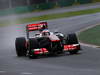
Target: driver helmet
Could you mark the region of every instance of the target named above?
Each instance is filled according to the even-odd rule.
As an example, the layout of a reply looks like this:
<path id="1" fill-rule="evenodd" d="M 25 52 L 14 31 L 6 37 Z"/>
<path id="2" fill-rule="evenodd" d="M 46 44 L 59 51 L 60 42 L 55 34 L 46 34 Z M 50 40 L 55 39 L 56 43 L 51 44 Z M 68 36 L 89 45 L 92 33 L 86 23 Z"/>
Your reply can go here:
<path id="1" fill-rule="evenodd" d="M 48 29 L 44 29 L 42 32 L 43 37 L 44 36 L 46 36 L 50 35 L 50 33 Z"/>

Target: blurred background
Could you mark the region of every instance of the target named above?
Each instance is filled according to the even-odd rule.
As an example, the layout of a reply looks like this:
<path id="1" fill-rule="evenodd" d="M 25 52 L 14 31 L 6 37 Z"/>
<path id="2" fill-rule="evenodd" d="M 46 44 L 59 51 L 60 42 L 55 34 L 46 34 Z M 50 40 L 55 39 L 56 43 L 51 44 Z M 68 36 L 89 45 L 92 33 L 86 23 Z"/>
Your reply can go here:
<path id="1" fill-rule="evenodd" d="M 35 23 L 37 23 L 41 21 L 46 21 L 48 22 L 48 26 L 51 32 L 52 31 L 59 31 L 65 34 L 76 32 L 80 31 L 80 30 L 88 27 L 91 26 L 99 25 L 95 28 L 87 32 L 83 32 L 78 38 L 80 38 L 86 42 L 91 43 L 91 42 L 100 46 L 100 35 L 96 34 L 100 32 L 100 0 L 0 0 L 0 75 L 67 75 L 65 74 L 72 75 L 100 75 L 100 48 L 92 48 L 91 46 L 87 47 L 87 45 L 82 44 L 82 52 L 81 50 L 78 54 L 72 55 L 67 54 L 69 53 L 59 56 L 55 57 L 45 58 L 45 57 L 34 60 L 35 59 L 31 60 L 27 58 L 18 58 L 16 54 L 15 43 L 15 39 L 18 37 L 26 37 L 26 25 L 29 24 L 37 22 Z M 33 33 L 32 36 L 34 35 Z"/>
<path id="2" fill-rule="evenodd" d="M 39 10 L 52 9 L 50 8 L 64 7 L 73 5 L 86 4 L 87 3 L 100 2 L 100 0 L 0 0 L 0 16 L 2 16 L 16 13 L 16 14 L 28 12 L 31 12 Z"/>

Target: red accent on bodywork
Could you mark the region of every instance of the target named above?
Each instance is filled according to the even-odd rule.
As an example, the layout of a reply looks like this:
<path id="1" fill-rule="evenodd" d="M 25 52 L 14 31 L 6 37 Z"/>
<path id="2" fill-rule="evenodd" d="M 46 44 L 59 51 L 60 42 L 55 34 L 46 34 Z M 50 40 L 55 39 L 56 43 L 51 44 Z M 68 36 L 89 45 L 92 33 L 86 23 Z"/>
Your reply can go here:
<path id="1" fill-rule="evenodd" d="M 28 24 L 27 27 L 31 27 L 41 25 L 39 24 Z"/>
<path id="2" fill-rule="evenodd" d="M 77 49 L 77 46 L 69 45 L 64 45 L 64 51 L 73 50 Z"/>
<path id="3" fill-rule="evenodd" d="M 47 25 L 47 24 L 43 22 L 43 23 L 32 24 L 28 24 L 27 27 L 27 28 L 29 31 L 33 31 L 38 30 L 42 28 L 42 26 Z"/>
<path id="4" fill-rule="evenodd" d="M 29 31 L 41 29 L 41 27 L 34 27 L 32 28 L 28 28 Z"/>
<path id="5" fill-rule="evenodd" d="M 29 24 L 28 23 L 27 28 L 29 31 L 33 31 L 36 30 L 41 29 L 41 24 Z"/>
<path id="6" fill-rule="evenodd" d="M 41 22 L 38 24 L 48 25 L 47 22 Z"/>
<path id="7" fill-rule="evenodd" d="M 43 53 L 47 53 L 49 51 L 45 48 L 41 48 L 41 49 Z"/>
<path id="8" fill-rule="evenodd" d="M 43 54 L 48 53 L 48 50 L 45 48 L 39 48 L 41 49 L 37 49 L 36 52 L 34 48 L 34 54 Z"/>
<path id="9" fill-rule="evenodd" d="M 40 51 L 34 51 L 34 54 L 40 54 Z"/>
<path id="10" fill-rule="evenodd" d="M 59 40 L 50 40 L 53 42 L 57 42 L 61 40 Z"/>

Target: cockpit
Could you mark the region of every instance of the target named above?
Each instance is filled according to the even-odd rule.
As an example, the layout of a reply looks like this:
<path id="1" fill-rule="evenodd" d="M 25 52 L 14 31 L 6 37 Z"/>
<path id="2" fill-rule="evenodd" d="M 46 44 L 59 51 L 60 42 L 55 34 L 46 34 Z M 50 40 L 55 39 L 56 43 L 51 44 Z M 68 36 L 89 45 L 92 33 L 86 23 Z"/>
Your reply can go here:
<path id="1" fill-rule="evenodd" d="M 42 36 L 49 36 L 50 34 L 49 30 L 46 29 L 41 32 Z"/>

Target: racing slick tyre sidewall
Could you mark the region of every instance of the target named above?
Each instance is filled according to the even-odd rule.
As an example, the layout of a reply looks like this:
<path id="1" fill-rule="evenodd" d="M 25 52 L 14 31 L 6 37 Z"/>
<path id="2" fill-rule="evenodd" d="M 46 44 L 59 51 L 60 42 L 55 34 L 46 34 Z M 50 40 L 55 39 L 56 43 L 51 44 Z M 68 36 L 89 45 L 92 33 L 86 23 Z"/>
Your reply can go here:
<path id="1" fill-rule="evenodd" d="M 17 56 L 21 57 L 22 56 L 26 56 L 26 54 L 27 50 L 25 45 L 26 43 L 26 39 L 23 37 L 20 37 L 16 38 L 15 42 L 16 52 Z"/>
<path id="2" fill-rule="evenodd" d="M 71 33 L 73 34 L 68 34 L 67 39 L 67 43 L 68 45 L 75 44 L 79 44 L 77 37 L 75 33 Z M 71 54 L 77 54 L 79 50 L 73 50 L 68 52 Z"/>
<path id="3" fill-rule="evenodd" d="M 67 44 L 78 44 L 79 43 L 77 37 L 75 33 L 71 33 L 73 34 L 68 34 L 67 39 Z"/>
<path id="4" fill-rule="evenodd" d="M 37 55 L 31 52 L 33 51 L 30 50 L 39 48 L 39 45 L 37 39 L 33 38 L 30 38 L 29 41 L 29 56 L 28 54 L 29 58 L 33 59 L 38 58 L 38 55 Z"/>

